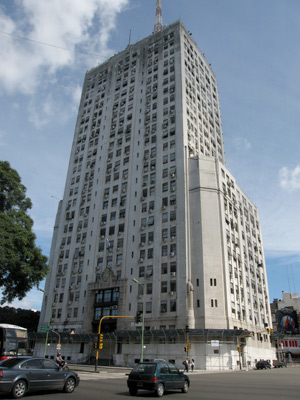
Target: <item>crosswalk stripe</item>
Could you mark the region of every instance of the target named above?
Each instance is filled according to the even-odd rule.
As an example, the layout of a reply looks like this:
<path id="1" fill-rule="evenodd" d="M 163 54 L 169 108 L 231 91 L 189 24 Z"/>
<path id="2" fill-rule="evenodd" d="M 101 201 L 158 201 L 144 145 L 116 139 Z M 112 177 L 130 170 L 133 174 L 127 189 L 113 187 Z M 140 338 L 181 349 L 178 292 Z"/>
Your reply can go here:
<path id="1" fill-rule="evenodd" d="M 129 378 L 124 374 L 125 375 L 118 373 L 92 373 L 79 373 L 80 379 L 83 380 L 91 380 L 116 379 L 122 379 Z"/>

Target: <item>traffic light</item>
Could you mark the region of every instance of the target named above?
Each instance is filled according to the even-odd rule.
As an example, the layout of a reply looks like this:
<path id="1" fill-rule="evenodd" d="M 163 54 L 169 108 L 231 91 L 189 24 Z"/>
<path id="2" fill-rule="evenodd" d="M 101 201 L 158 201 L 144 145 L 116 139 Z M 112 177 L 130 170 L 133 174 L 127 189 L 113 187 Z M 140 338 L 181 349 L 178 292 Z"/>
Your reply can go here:
<path id="1" fill-rule="evenodd" d="M 189 349 L 191 349 L 191 343 L 189 343 L 188 346 Z"/>
<path id="2" fill-rule="evenodd" d="M 186 329 L 186 333 L 189 333 L 189 326 L 186 326 L 186 327 L 185 331 Z"/>
<path id="3" fill-rule="evenodd" d="M 103 349 L 103 339 L 104 335 L 103 334 L 99 334 L 101 335 L 98 335 L 98 341 L 94 343 L 94 348 L 98 350 L 101 349 Z"/>
<path id="4" fill-rule="evenodd" d="M 187 352 L 188 352 L 188 348 L 186 347 L 184 347 L 184 351 Z"/>
<path id="5" fill-rule="evenodd" d="M 100 334 L 99 337 L 99 349 L 102 349 L 103 347 L 103 334 Z"/>
<path id="6" fill-rule="evenodd" d="M 137 312 L 136 315 L 136 323 L 140 323 L 141 321 L 141 315 L 142 313 L 141 312 Z"/>

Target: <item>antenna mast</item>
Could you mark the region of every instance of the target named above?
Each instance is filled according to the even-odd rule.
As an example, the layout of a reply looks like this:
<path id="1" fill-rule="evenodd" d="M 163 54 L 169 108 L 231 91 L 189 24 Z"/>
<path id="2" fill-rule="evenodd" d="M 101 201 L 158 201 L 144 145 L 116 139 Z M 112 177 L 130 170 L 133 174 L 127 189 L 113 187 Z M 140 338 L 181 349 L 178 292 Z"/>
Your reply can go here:
<path id="1" fill-rule="evenodd" d="M 162 22 L 162 18 L 161 1 L 163 0 L 157 0 L 156 3 L 156 19 L 154 27 L 154 32 L 156 32 L 161 31 L 163 27 Z"/>

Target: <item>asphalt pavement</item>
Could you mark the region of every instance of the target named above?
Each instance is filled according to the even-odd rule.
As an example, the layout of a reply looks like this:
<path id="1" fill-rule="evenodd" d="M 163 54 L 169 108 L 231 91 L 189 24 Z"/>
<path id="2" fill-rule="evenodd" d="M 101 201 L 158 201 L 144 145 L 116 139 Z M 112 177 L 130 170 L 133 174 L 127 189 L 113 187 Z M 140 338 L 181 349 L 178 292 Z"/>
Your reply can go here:
<path id="1" fill-rule="evenodd" d="M 72 364 L 68 364 L 69 368 L 79 374 L 106 374 L 110 373 L 116 375 L 114 374 L 124 375 L 129 374 L 132 369 L 132 368 L 127 367 L 105 366 L 99 366 L 95 367 L 95 365 Z M 224 371 L 216 370 L 201 370 L 195 369 L 192 373 L 191 369 L 188 373 L 188 375 L 206 374 L 210 373 L 235 372 L 232 370 L 222 370 Z"/>

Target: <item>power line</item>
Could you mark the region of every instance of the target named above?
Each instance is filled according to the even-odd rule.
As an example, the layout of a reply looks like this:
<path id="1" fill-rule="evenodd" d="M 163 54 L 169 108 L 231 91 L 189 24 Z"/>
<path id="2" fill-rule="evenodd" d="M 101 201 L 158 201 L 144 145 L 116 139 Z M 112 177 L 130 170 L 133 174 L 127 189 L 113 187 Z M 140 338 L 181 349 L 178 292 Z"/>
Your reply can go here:
<path id="1" fill-rule="evenodd" d="M 78 50 L 74 50 L 66 48 L 51 44 L 35 40 L 20 36 L 10 33 L 2 31 L 0 31 L 0 33 L 6 35 L 14 37 L 21 40 L 25 40 L 34 43 L 51 47 L 60 49 L 71 52 L 75 53 L 79 53 L 95 57 L 99 58 L 99 57 L 108 59 L 107 58 L 106 56 L 102 56 L 98 54 L 96 54 L 85 52 Z"/>

